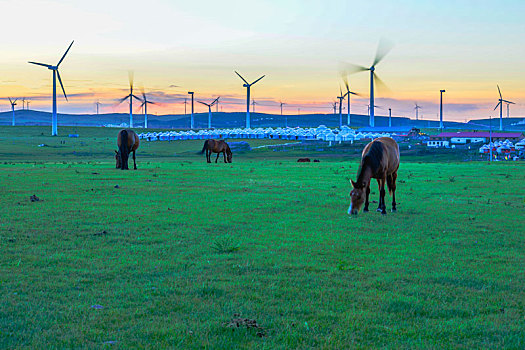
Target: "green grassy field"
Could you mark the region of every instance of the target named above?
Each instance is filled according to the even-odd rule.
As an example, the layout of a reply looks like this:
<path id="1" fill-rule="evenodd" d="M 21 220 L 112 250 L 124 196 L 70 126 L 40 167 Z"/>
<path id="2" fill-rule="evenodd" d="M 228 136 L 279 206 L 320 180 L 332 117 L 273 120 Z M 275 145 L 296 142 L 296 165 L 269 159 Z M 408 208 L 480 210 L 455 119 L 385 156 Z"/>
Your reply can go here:
<path id="1" fill-rule="evenodd" d="M 116 171 L 113 156 L 115 129 L 59 128 L 60 134 L 79 132 L 80 139 L 47 136 L 50 130 L 41 127 L 0 128 L 0 246 L 0 348 L 208 348 L 219 349 L 244 348 L 288 349 L 293 348 L 506 348 L 525 348 L 525 187 L 525 163 L 435 163 L 402 161 L 398 180 L 398 212 L 383 216 L 375 212 L 348 217 L 349 178 L 355 178 L 359 161 L 357 156 L 312 154 L 321 163 L 297 164 L 294 157 L 306 153 L 260 150 L 234 155 L 234 164 L 206 164 L 204 155 L 196 155 L 203 141 L 143 143 L 137 154 L 138 171 Z M 256 321 L 258 327 L 231 327 L 235 318 Z M 373 186 L 372 199 L 377 201 L 378 191 Z M 248 140 L 252 146 L 269 142 Z M 36 195 L 41 201 L 30 202 L 30 195 Z"/>

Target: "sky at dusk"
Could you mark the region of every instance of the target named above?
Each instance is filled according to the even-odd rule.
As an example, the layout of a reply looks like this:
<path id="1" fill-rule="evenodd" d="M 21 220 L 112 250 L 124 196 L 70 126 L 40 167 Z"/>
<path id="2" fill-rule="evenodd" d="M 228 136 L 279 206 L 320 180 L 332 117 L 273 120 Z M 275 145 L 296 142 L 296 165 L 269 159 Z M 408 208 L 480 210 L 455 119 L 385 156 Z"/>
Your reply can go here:
<path id="1" fill-rule="evenodd" d="M 59 69 L 69 100 L 65 101 L 59 89 L 58 113 L 94 113 L 96 100 L 101 101 L 100 113 L 125 112 L 129 108 L 127 102 L 118 105 L 116 101 L 129 93 L 128 71 L 134 71 L 136 92 L 143 86 L 150 100 L 161 102 L 148 108 L 149 113 L 168 114 L 184 112 L 184 99 L 189 91 L 195 91 L 196 100 L 209 102 L 221 95 L 220 107 L 224 112 L 245 111 L 245 90 L 234 69 L 251 82 L 265 73 L 265 78 L 251 88 L 258 112 L 279 113 L 279 101 L 287 103 L 283 112 L 291 114 L 313 112 L 330 113 L 342 82 L 340 72 L 343 62 L 368 66 L 372 64 L 379 41 L 383 38 L 393 43 L 393 49 L 376 68 L 376 72 L 389 88 L 376 91 L 376 104 L 382 107 L 375 114 L 383 115 L 389 107 L 395 116 L 415 117 L 414 101 L 423 107 L 419 112 L 425 119 L 436 119 L 439 111 L 439 90 L 444 88 L 444 119 L 462 121 L 500 115 L 493 109 L 499 98 L 496 83 L 501 87 L 503 98 L 517 103 L 510 106 L 510 116 L 525 117 L 525 19 L 525 0 L 484 1 L 455 0 L 431 1 L 402 0 L 396 1 L 257 1 L 151 0 L 146 2 L 126 1 L 55 1 L 0 1 L 3 17 L 0 23 L 2 49 L 0 57 L 0 112 L 9 110 L 8 96 L 30 99 L 30 108 L 51 112 L 52 73 L 44 67 L 30 65 L 27 61 L 56 64 L 73 39 L 74 44 Z M 369 79 L 368 71 L 348 76 L 351 89 L 363 95 L 352 99 L 352 113 L 367 114 Z M 205 112 L 208 108 L 196 103 L 196 112 Z"/>

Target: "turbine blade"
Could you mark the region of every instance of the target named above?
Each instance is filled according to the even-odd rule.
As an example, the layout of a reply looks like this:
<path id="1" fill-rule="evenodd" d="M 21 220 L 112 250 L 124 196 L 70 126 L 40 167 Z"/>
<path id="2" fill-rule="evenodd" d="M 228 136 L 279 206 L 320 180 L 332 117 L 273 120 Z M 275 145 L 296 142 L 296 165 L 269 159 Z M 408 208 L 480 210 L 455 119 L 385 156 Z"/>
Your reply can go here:
<path id="1" fill-rule="evenodd" d="M 514 104 L 516 103 L 506 100 L 501 100 L 504 102 L 510 104 Z"/>
<path id="2" fill-rule="evenodd" d="M 128 70 L 128 78 L 130 86 L 130 89 L 133 89 L 134 76 L 134 72 L 130 70 L 129 72 Z"/>
<path id="3" fill-rule="evenodd" d="M 57 65 L 57 69 L 58 67 L 64 59 L 70 49 L 74 42 L 75 41 L 72 41 L 68 48 L 60 60 Z"/>
<path id="4" fill-rule="evenodd" d="M 384 91 L 391 92 L 391 91 L 387 85 L 380 79 L 376 73 L 374 73 L 373 76 L 374 76 L 374 80 L 378 90 Z"/>
<path id="5" fill-rule="evenodd" d="M 211 104 L 212 107 L 215 103 L 217 103 L 219 99 L 219 98 L 218 96 Z"/>
<path id="6" fill-rule="evenodd" d="M 29 63 L 42 66 L 49 68 L 53 67 L 50 65 L 36 62 L 28 61 L 28 63 Z"/>
<path id="7" fill-rule="evenodd" d="M 358 96 L 364 96 L 362 94 L 350 91 L 349 90 L 349 94 L 355 95 Z"/>
<path id="8" fill-rule="evenodd" d="M 210 107 L 210 105 L 206 103 L 199 101 L 197 101 L 197 102 L 207 106 Z"/>
<path id="9" fill-rule="evenodd" d="M 11 98 L 9 96 L 8 98 L 10 103 L 12 104 L 13 102 Z"/>
<path id="10" fill-rule="evenodd" d="M 347 91 L 347 95 L 348 94 L 350 90 L 349 91 L 349 86 L 348 79 L 346 74 L 342 74 L 342 79 L 345 85 Z"/>
<path id="11" fill-rule="evenodd" d="M 63 92 L 64 96 L 66 100 L 67 102 L 68 100 L 68 99 L 62 82 L 60 74 L 58 70 L 58 68 L 56 71 L 59 82 Z"/>
<path id="12" fill-rule="evenodd" d="M 234 71 L 248 86 L 249 84 L 237 71 Z"/>
<path id="13" fill-rule="evenodd" d="M 500 99 L 502 99 L 502 95 L 498 84 L 497 86 L 500 97 Z"/>
<path id="14" fill-rule="evenodd" d="M 383 38 L 379 42 L 375 58 L 373 63 L 372 66 L 375 66 L 383 60 L 386 55 L 390 52 L 393 47 L 393 43 Z"/>
<path id="15" fill-rule="evenodd" d="M 500 106 L 501 102 L 497 102 L 499 103 L 495 106 L 494 110 L 495 110 Z"/>
<path id="16" fill-rule="evenodd" d="M 262 76 L 250 84 L 248 85 L 253 85 L 259 81 L 266 76 L 264 75 Z"/>
<path id="17" fill-rule="evenodd" d="M 369 68 L 359 65 L 344 62 L 340 64 L 341 68 L 340 67 L 341 74 L 342 76 L 346 76 L 352 74 L 359 73 L 357 72 L 365 71 L 369 70 Z"/>
<path id="18" fill-rule="evenodd" d="M 125 96 L 125 97 L 118 100 L 118 104 L 119 104 L 123 102 L 131 96 L 129 95 Z"/>

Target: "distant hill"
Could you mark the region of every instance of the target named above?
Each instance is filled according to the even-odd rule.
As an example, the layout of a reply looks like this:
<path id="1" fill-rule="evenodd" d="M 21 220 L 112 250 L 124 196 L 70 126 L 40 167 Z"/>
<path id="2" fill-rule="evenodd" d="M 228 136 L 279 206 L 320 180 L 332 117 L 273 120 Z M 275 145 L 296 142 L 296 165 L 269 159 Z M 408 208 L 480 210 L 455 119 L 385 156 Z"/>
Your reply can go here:
<path id="1" fill-rule="evenodd" d="M 289 115 L 285 116 L 261 113 L 251 113 L 251 127 L 284 127 L 286 122 L 287 126 L 315 127 L 321 125 L 325 125 L 329 127 L 337 127 L 339 123 L 339 116 L 332 114 L 311 114 Z M 109 114 L 58 114 L 58 125 L 81 126 L 101 126 L 118 125 L 129 122 L 129 114 L 123 113 L 113 113 Z M 149 128 L 182 129 L 190 128 L 190 115 L 173 114 L 175 115 L 148 115 L 148 124 Z M 223 128 L 244 127 L 246 118 L 245 112 L 215 112 L 212 116 L 212 126 L 216 128 Z M 51 113 L 33 110 L 15 110 L 16 125 L 51 125 Z M 392 126 L 414 126 L 420 128 L 438 128 L 439 122 L 435 120 L 415 120 L 404 117 L 392 117 Z M 451 122 L 445 122 L 445 128 L 452 129 L 489 129 L 489 119 L 473 120 L 467 123 Z M 524 118 L 503 118 L 505 130 L 525 130 Z M 361 115 L 351 114 L 351 125 L 355 127 L 363 127 L 368 126 L 369 119 L 368 115 Z M 195 113 L 194 118 L 196 128 L 207 128 L 208 113 Z M 0 112 L 0 125 L 11 125 L 12 112 Z M 388 117 L 376 115 L 375 120 L 376 127 L 388 126 Z M 144 116 L 137 113 L 134 117 L 134 127 L 142 127 L 144 123 Z M 492 126 L 494 130 L 499 128 L 499 119 L 492 119 Z M 343 123 L 346 123 L 346 115 L 343 115 Z"/>

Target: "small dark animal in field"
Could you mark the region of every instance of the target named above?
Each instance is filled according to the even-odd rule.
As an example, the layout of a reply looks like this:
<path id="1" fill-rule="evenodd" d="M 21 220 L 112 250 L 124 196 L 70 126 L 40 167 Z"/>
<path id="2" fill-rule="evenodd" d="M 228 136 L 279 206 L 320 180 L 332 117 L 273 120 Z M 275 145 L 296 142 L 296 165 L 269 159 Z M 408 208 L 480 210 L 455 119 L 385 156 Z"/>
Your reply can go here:
<path id="1" fill-rule="evenodd" d="M 314 159 L 313 162 L 317 162 L 317 163 L 321 161 L 318 159 Z"/>
<path id="2" fill-rule="evenodd" d="M 30 196 L 30 200 L 31 202 L 40 201 L 40 198 L 35 195 L 31 195 L 33 196 Z"/>
<path id="3" fill-rule="evenodd" d="M 217 163 L 219 157 L 222 152 L 224 159 L 224 163 L 232 163 L 232 153 L 230 148 L 228 144 L 223 140 L 219 140 L 209 139 L 205 141 L 202 149 L 199 154 L 206 152 L 207 163 L 211 163 L 211 153 L 217 153 L 216 162 Z"/>
<path id="4" fill-rule="evenodd" d="M 300 158 L 296 161 L 299 162 L 309 162 L 311 161 L 310 158 Z"/>
<path id="5" fill-rule="evenodd" d="M 356 215 L 364 203 L 364 212 L 368 212 L 370 188 L 370 180 L 373 178 L 377 179 L 380 193 L 378 210 L 383 214 L 386 214 L 385 195 L 385 184 L 387 185 L 389 192 L 392 196 L 392 211 L 396 212 L 396 204 L 395 197 L 397 173 L 400 161 L 398 144 L 392 138 L 386 137 L 382 137 L 372 141 L 366 145 L 362 153 L 362 158 L 358 172 L 357 181 L 351 180 L 353 188 L 350 194 L 351 202 L 348 210 L 348 214 Z"/>
<path id="6" fill-rule="evenodd" d="M 128 159 L 131 152 L 133 153 L 134 169 L 137 169 L 136 163 L 135 152 L 139 146 L 139 137 L 133 130 L 129 129 L 124 129 L 118 132 L 117 141 L 118 151 L 115 151 L 116 167 L 118 169 L 124 170 L 128 170 Z"/>

